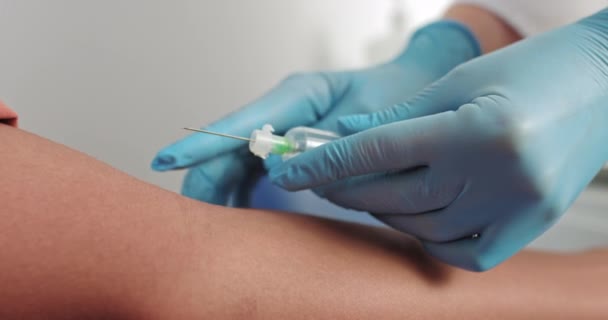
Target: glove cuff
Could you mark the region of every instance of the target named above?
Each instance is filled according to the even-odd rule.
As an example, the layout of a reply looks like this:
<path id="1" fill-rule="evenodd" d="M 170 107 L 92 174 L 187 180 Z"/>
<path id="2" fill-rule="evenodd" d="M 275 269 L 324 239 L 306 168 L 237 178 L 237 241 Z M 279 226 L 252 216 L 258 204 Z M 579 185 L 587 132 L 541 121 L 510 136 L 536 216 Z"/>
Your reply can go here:
<path id="1" fill-rule="evenodd" d="M 417 65 L 425 64 L 425 70 L 433 72 L 437 79 L 441 77 L 458 65 L 481 55 L 481 49 L 480 44 L 470 29 L 465 25 L 459 22 L 451 20 L 440 20 L 440 21 L 429 24 L 417 30 L 412 36 L 407 47 L 402 54 L 397 57 L 394 62 L 401 64 L 405 64 L 413 62 Z"/>

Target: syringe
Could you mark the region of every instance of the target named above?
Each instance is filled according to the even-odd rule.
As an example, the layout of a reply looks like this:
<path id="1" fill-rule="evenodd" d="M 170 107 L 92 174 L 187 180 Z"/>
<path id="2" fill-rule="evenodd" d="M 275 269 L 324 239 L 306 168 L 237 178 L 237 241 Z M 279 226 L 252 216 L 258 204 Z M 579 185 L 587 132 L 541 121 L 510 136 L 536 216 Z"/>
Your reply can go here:
<path id="1" fill-rule="evenodd" d="M 190 128 L 187 127 L 183 129 L 197 132 L 215 135 L 245 141 L 249 141 L 249 150 L 255 155 L 263 159 L 267 158 L 269 154 L 281 155 L 285 159 L 295 156 L 303 152 L 317 147 L 323 144 L 341 137 L 333 132 L 307 127 L 295 127 L 287 131 L 284 136 L 274 135 L 274 128 L 269 124 L 265 124 L 262 128 L 254 130 L 249 138 L 237 136 L 200 129 Z"/>

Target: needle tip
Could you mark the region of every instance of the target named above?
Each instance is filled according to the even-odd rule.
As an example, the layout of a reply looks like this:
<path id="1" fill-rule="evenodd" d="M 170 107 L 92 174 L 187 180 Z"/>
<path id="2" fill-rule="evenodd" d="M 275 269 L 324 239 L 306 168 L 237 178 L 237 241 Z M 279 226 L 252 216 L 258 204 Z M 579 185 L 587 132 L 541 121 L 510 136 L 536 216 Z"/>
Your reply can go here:
<path id="1" fill-rule="evenodd" d="M 237 136 L 221 133 L 214 132 L 206 130 L 200 129 L 198 129 L 187 127 L 182 128 L 186 130 L 192 131 L 220 136 L 228 138 L 240 140 L 245 141 L 251 141 L 251 139 L 244 137 Z"/>

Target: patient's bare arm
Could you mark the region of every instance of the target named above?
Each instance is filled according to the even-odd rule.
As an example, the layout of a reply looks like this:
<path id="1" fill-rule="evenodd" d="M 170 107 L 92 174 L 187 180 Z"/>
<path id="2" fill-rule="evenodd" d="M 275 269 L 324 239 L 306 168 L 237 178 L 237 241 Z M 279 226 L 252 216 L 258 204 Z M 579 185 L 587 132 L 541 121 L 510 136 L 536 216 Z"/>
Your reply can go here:
<path id="1" fill-rule="evenodd" d="M 602 251 L 566 256 L 524 252 L 496 269 L 482 274 L 469 273 L 442 265 L 425 256 L 411 239 L 395 232 L 281 213 L 223 208 L 195 202 L 134 179 L 87 156 L 20 130 L 0 125 L 0 193 L 3 197 L 0 212 L 0 319 L 213 319 L 380 318 L 384 319 L 497 318 L 587 317 L 606 315 L 607 254 Z"/>

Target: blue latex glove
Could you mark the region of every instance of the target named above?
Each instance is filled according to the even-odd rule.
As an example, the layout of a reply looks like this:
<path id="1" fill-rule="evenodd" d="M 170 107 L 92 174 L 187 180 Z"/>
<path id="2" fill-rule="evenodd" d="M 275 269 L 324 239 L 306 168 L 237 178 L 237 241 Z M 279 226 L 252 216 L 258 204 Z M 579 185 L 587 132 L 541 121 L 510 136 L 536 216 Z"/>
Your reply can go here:
<path id="1" fill-rule="evenodd" d="M 463 64 L 407 102 L 373 114 L 343 117 L 339 121 L 344 131 L 357 133 L 309 151 L 272 168 L 269 174 L 274 183 L 290 190 L 313 188 L 332 202 L 345 207 L 372 212 L 387 224 L 419 238 L 428 252 L 444 262 L 470 270 L 486 270 L 505 260 L 548 229 L 562 215 L 608 159 L 608 10 L 579 22 L 521 42 L 499 51 Z"/>
<path id="2" fill-rule="evenodd" d="M 308 126 L 337 131 L 337 117 L 351 114 L 377 111 L 386 106 L 397 103 L 414 95 L 417 91 L 444 75 L 455 66 L 480 54 L 478 43 L 464 26 L 455 22 L 443 21 L 426 26 L 414 34 L 406 50 L 394 60 L 376 67 L 356 71 L 300 74 L 289 77 L 260 99 L 211 125 L 206 129 L 248 137 L 254 129 L 259 129 L 266 123 L 272 124 L 279 135 L 296 126 Z M 217 204 L 225 204 L 232 199 L 234 204 L 243 206 L 247 203 L 253 180 L 263 172 L 262 162 L 250 155 L 244 143 L 223 138 L 201 134 L 194 134 L 161 150 L 152 163 L 152 168 L 159 171 L 191 167 L 183 183 L 182 194 L 193 198 Z"/>

